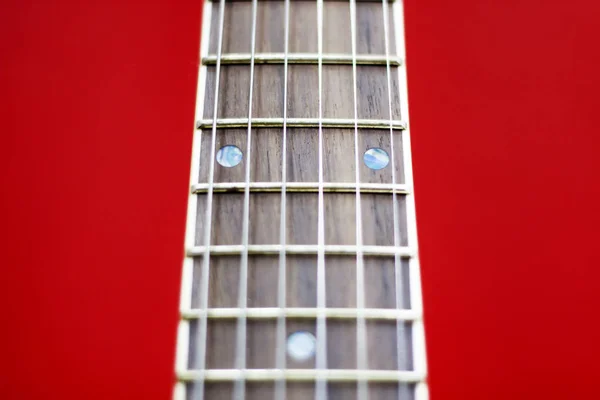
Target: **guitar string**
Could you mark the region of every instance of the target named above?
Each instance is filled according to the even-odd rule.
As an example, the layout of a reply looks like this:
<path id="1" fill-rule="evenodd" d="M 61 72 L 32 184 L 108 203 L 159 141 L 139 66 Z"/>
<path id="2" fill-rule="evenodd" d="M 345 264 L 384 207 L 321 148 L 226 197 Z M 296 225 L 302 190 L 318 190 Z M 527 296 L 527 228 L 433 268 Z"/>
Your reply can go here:
<path id="1" fill-rule="evenodd" d="M 407 235 L 407 245 L 415 248 L 415 255 L 408 260 L 409 270 L 409 299 L 410 309 L 421 315 L 423 314 L 421 291 L 420 266 L 419 267 L 413 180 L 412 171 L 412 160 L 408 110 L 405 41 L 403 6 L 402 2 L 394 2 L 392 8 L 396 49 L 396 54 L 404 60 L 403 64 L 398 68 L 398 92 L 400 96 L 400 109 L 401 117 L 408 123 L 401 136 L 404 168 L 404 180 L 411 189 L 405 196 L 406 208 L 405 206 Z M 411 325 L 411 337 L 412 343 L 411 360 L 407 360 L 408 365 L 412 364 L 412 369 L 424 377 L 427 369 L 424 336 L 423 322 L 420 318 L 413 321 Z M 414 396 L 416 400 L 428 400 L 428 390 L 425 382 L 421 381 L 415 385 Z M 398 368 L 402 369 L 400 342 L 401 333 L 405 330 L 403 321 L 397 320 L 397 326 L 398 348 L 397 352 L 398 358 Z M 383 0 L 384 23 L 386 46 L 386 57 L 389 56 L 388 33 L 387 0 Z M 402 282 L 399 267 L 396 271 L 397 299 L 397 307 L 402 306 L 400 296 L 401 292 L 398 287 Z M 389 62 L 386 67 L 388 72 L 388 86 L 391 113 L 391 70 Z M 396 265 L 399 265 L 398 257 L 396 257 Z M 394 203 L 396 209 L 397 199 Z"/>
<path id="2" fill-rule="evenodd" d="M 363 243 L 362 234 L 362 217 L 360 185 L 359 142 L 358 127 L 357 75 L 356 50 L 356 5 L 355 0 L 350 0 L 350 16 L 352 59 L 353 100 L 354 116 L 354 146 L 356 193 L 356 221 L 355 225 L 356 233 L 356 245 L 357 249 L 356 258 L 356 303 L 357 313 L 356 326 L 357 330 L 356 343 L 356 362 L 358 370 L 363 370 L 367 369 L 366 339 L 366 324 L 364 316 L 365 300 L 365 292 L 363 254 L 362 247 Z M 357 382 L 358 400 L 367 400 L 368 396 L 368 383 L 364 380 L 360 378 Z"/>
<path id="3" fill-rule="evenodd" d="M 210 265 L 210 250 L 212 219 L 212 209 L 213 195 L 214 175 L 215 153 L 217 128 L 218 106 L 221 65 L 220 61 L 221 59 L 223 39 L 225 6 L 225 0 L 220 0 L 219 9 L 219 29 L 217 51 L 217 61 L 215 75 L 215 82 L 213 112 L 213 121 L 211 143 L 211 155 L 209 161 L 209 175 L 207 201 L 206 207 L 204 233 L 204 239 L 205 251 L 203 255 L 203 263 L 202 267 L 200 309 L 208 309 Z M 207 330 L 208 320 L 206 315 L 200 319 L 199 340 L 200 347 L 196 355 L 195 363 L 200 370 L 204 370 L 206 365 Z M 204 400 L 205 383 L 203 377 L 193 382 L 193 390 L 197 395 L 197 400 Z"/>
<path id="4" fill-rule="evenodd" d="M 289 18 L 290 0 L 285 0 L 284 33 L 284 82 L 283 105 L 282 157 L 282 164 L 280 220 L 280 242 L 282 246 L 279 255 L 278 294 L 278 307 L 283 311 L 286 306 L 286 251 L 285 247 L 286 243 L 286 195 L 287 173 L 287 99 L 288 77 L 288 63 L 287 61 L 289 49 Z M 286 368 L 286 350 L 285 346 L 286 336 L 286 316 L 282 313 L 277 322 L 276 365 L 277 368 L 282 370 Z M 283 379 L 276 382 L 275 400 L 285 400 L 286 394 L 286 383 Z"/>
<path id="5" fill-rule="evenodd" d="M 410 131 L 408 121 L 409 117 L 408 112 L 406 62 L 404 62 L 401 68 L 398 68 L 398 76 L 400 99 L 400 108 L 401 116 L 407 120 L 407 129 L 402 133 L 403 155 L 405 170 L 405 182 L 413 188 L 406 196 L 407 236 L 408 244 L 415 249 L 415 256 L 409 260 L 409 274 L 410 302 L 411 308 L 422 315 L 423 311 L 417 234 L 414 190 L 413 185 L 412 162 Z M 412 354 L 413 370 L 421 375 L 426 377 L 427 365 L 423 321 L 421 317 L 412 323 Z M 393 16 L 395 31 L 397 54 L 404 59 L 406 55 L 404 34 L 404 15 L 402 2 L 396 0 L 393 4 Z M 422 381 L 415 386 L 415 400 L 425 400 L 429 397 L 426 383 Z"/>
<path id="6" fill-rule="evenodd" d="M 210 29 L 212 14 L 212 3 L 206 2 L 203 6 L 201 28 L 201 36 L 199 52 L 201 62 L 198 72 L 195 113 L 195 121 L 203 117 L 206 84 L 207 66 L 202 62 L 208 54 L 208 43 L 210 35 Z M 190 358 L 190 321 L 181 318 L 178 326 L 175 370 L 178 375 L 189 368 Z M 180 310 L 182 314 L 193 305 L 193 281 L 195 260 L 193 256 L 186 253 L 182 267 L 180 298 Z M 198 209 L 198 194 L 191 190 L 188 197 L 185 237 L 185 249 L 193 248 L 196 243 L 196 236 Z M 204 131 L 194 128 L 190 177 L 190 182 L 192 186 L 198 183 L 200 170 L 201 156 L 201 145 Z M 173 400 L 187 400 L 187 388 L 186 384 L 178 380 L 174 387 Z"/>
<path id="7" fill-rule="evenodd" d="M 243 311 L 238 318 L 235 365 L 237 369 L 242 370 L 246 368 L 247 318 L 245 311 L 247 307 L 248 275 L 248 255 L 250 212 L 250 181 L 252 138 L 252 117 L 254 74 L 254 58 L 256 43 L 256 30 L 257 10 L 258 4 L 257 0 L 252 0 L 251 53 L 248 110 L 248 116 L 247 137 L 245 180 L 242 235 L 242 247 L 241 262 L 239 278 L 239 289 L 238 308 Z M 243 377 L 235 381 L 233 400 L 244 400 L 246 392 L 246 385 Z"/>
<path id="8" fill-rule="evenodd" d="M 386 72 L 388 99 L 388 109 L 390 121 L 390 137 L 392 177 L 392 183 L 396 184 L 396 171 L 394 146 L 394 132 L 392 128 L 393 114 L 392 99 L 391 68 L 389 60 L 390 56 L 389 32 L 388 5 L 387 0 L 382 0 L 382 14 L 384 30 L 384 41 L 386 61 Z M 394 256 L 394 263 L 395 285 L 396 308 L 399 309 L 404 306 L 402 291 L 402 264 L 399 256 Z M 397 367 L 400 371 L 403 366 L 403 362 L 401 358 L 402 351 L 401 342 L 404 330 L 404 321 L 398 319 L 396 322 L 396 347 Z M 400 234 L 398 206 L 398 200 L 397 195 L 393 192 L 392 200 L 394 227 L 394 246 L 400 246 Z M 401 393 L 400 383 L 397 392 Z"/>
<path id="9" fill-rule="evenodd" d="M 325 315 L 323 311 L 326 305 L 325 266 L 325 258 L 324 249 L 325 241 L 324 218 L 323 163 L 323 128 L 322 126 L 323 114 L 322 88 L 323 82 L 323 0 L 317 0 L 317 8 L 318 64 L 318 118 L 319 124 L 318 128 L 319 146 L 318 156 L 319 160 L 319 167 L 318 171 L 319 177 L 318 208 L 318 244 L 317 267 L 317 307 L 319 311 L 317 319 L 317 336 L 316 369 L 323 370 L 327 368 L 327 332 Z M 315 396 L 316 400 L 327 400 L 327 384 L 325 380 L 321 379 L 317 379 L 315 383 Z"/>

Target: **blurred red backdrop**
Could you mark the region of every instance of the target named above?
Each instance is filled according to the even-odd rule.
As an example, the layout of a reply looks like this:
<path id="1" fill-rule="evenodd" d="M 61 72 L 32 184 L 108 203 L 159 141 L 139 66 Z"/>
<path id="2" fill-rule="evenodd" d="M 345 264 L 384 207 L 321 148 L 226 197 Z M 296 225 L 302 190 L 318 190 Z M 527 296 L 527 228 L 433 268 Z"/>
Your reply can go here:
<path id="1" fill-rule="evenodd" d="M 165 399 L 170 398 L 194 107 L 201 1 L 103 2 L 4 1 L 0 15 L 2 89 L 1 175 L 2 240 L 0 294 L 3 307 L 0 391 L 2 398 L 126 398 Z M 600 327 L 597 322 L 600 276 L 597 243 L 600 162 L 597 156 L 597 94 L 600 90 L 597 43 L 600 10 L 595 1 L 472 1 L 411 0 L 406 3 L 410 104 L 431 386 L 433 400 L 468 399 L 594 398 L 599 377 Z"/>

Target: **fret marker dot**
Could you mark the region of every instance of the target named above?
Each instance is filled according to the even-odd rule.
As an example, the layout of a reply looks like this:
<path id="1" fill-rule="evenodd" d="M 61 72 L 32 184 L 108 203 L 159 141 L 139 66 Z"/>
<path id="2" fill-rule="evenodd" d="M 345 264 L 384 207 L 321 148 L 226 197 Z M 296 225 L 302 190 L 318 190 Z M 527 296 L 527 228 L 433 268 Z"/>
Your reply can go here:
<path id="1" fill-rule="evenodd" d="M 371 169 L 375 170 L 379 170 L 384 168 L 388 165 L 389 161 L 389 157 L 388 153 L 384 150 L 380 148 L 372 148 L 367 150 L 364 154 L 363 158 L 365 165 Z"/>
<path id="2" fill-rule="evenodd" d="M 309 359 L 313 356 L 315 352 L 316 342 L 316 338 L 309 332 L 304 331 L 300 331 L 292 334 L 288 337 L 287 342 L 287 349 L 288 355 L 292 357 L 295 361 L 305 361 Z"/>
<path id="3" fill-rule="evenodd" d="M 233 145 L 227 145 L 220 148 L 217 153 L 216 159 L 219 164 L 224 167 L 234 167 L 238 165 L 242 161 L 243 155 L 242 151 L 237 147 Z"/>

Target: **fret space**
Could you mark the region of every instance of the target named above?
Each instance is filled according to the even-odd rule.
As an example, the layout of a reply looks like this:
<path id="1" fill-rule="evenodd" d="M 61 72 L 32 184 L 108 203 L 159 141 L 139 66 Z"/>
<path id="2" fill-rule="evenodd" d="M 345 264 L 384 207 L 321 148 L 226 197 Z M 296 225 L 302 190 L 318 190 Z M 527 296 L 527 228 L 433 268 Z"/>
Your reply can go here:
<path id="1" fill-rule="evenodd" d="M 391 249 L 395 246 L 408 247 L 408 233 L 406 229 L 406 195 L 393 196 L 389 194 L 371 193 L 363 193 L 360 197 L 360 212 L 363 242 L 359 245 L 356 241 L 356 230 L 357 198 L 356 193 L 325 193 L 323 197 L 324 211 L 324 246 L 331 246 L 361 246 L 381 247 Z M 281 205 L 282 197 L 280 193 L 249 193 L 249 218 L 248 245 L 265 245 L 267 253 L 270 246 L 281 246 Z M 318 219 L 314 212 L 318 207 L 318 193 L 286 193 L 284 200 L 285 204 L 285 246 L 318 245 Z M 210 219 L 212 225 L 210 243 L 214 246 L 237 246 L 243 243 L 242 233 L 244 213 L 244 193 L 212 193 L 212 213 Z M 202 246 L 204 242 L 205 212 L 208 199 L 206 194 L 198 194 L 197 199 L 197 215 L 196 246 Z M 398 232 L 394 231 L 394 217 L 397 221 Z"/>
<path id="2" fill-rule="evenodd" d="M 376 371 L 412 371 L 412 334 L 410 321 L 370 321 L 366 322 L 368 369 Z M 278 350 L 276 346 L 279 326 L 280 322 L 285 322 L 282 339 L 288 338 L 292 334 L 298 332 L 308 332 L 317 338 L 316 319 L 303 318 L 281 321 L 269 319 L 248 320 L 245 326 L 246 334 L 245 348 L 246 356 L 246 368 L 252 370 L 268 370 L 277 368 Z M 345 319 L 326 319 L 327 365 L 328 370 L 357 370 L 357 320 Z M 228 370 L 235 369 L 235 360 L 238 350 L 236 346 L 236 336 L 239 328 L 237 319 L 207 319 L 206 370 Z M 190 321 L 189 328 L 190 343 L 194 350 L 189 353 L 188 370 L 198 370 L 195 344 L 199 334 L 199 321 Z M 287 369 L 316 369 L 315 355 L 305 360 L 297 360 L 285 353 L 285 364 Z M 263 380 L 270 380 L 265 376 Z"/>
<path id="3" fill-rule="evenodd" d="M 356 1 L 357 29 L 357 55 L 377 54 L 384 57 L 385 53 L 384 29 L 382 1 Z M 285 44 L 284 39 L 285 10 L 283 1 L 259 1 L 257 12 L 256 53 L 283 53 Z M 252 3 L 248 1 L 228 1 L 225 6 L 225 16 L 222 54 L 237 53 L 250 53 L 251 47 L 251 11 Z M 309 27 L 313 28 L 317 19 L 317 5 L 315 1 L 290 1 L 290 28 L 289 53 L 317 53 L 317 29 L 306 29 Z M 348 3 L 328 0 L 323 2 L 323 33 L 324 53 L 351 54 L 350 29 L 349 23 L 341 25 L 340 21 L 350 21 L 350 13 Z M 219 1 L 213 1 L 212 5 L 211 38 L 208 51 L 208 55 L 215 55 L 217 51 Z M 394 29 L 391 0 L 388 4 L 388 27 Z M 388 35 L 390 53 L 394 55 L 396 47 L 394 35 Z"/>
<path id="4" fill-rule="evenodd" d="M 286 307 L 297 309 L 296 317 L 311 316 L 311 310 L 299 311 L 303 308 L 317 307 L 317 257 L 306 255 L 287 255 L 285 259 L 285 276 L 281 275 L 279 256 L 251 255 L 248 259 L 247 301 L 246 306 L 251 309 L 269 309 L 273 312 L 263 310 L 262 316 L 274 318 L 279 314 L 279 279 L 285 279 Z M 375 310 L 370 318 L 398 318 L 401 314 L 376 312 L 386 310 L 411 310 L 409 285 L 410 273 L 408 260 L 402 259 L 397 262 L 394 257 L 371 257 L 365 256 L 363 261 L 364 265 L 365 293 L 365 308 Z M 344 318 L 356 317 L 356 299 L 356 257 L 335 255 L 325 257 L 326 282 L 326 307 L 332 309 L 349 309 Z M 208 302 L 208 309 L 228 308 L 234 311 L 238 306 L 240 280 L 241 256 L 211 256 L 211 267 Z M 202 257 L 197 257 L 194 263 L 191 309 L 200 309 L 201 301 L 199 296 L 202 280 Z M 226 315 L 235 316 L 240 314 L 231 313 Z"/>
<path id="5" fill-rule="evenodd" d="M 250 183 L 259 182 L 282 182 L 283 163 L 286 163 L 286 182 L 318 182 L 318 129 L 287 128 L 286 156 L 284 161 L 281 129 L 252 128 L 252 139 L 249 161 L 247 155 L 247 129 L 218 129 L 213 149 L 212 135 L 207 132 L 202 135 L 200 145 L 199 176 L 198 183 L 208 183 L 211 163 L 214 166 L 213 179 L 214 184 L 241 182 L 245 181 L 246 164 L 250 162 Z M 395 130 L 390 134 L 390 129 L 358 129 L 359 174 L 361 184 L 405 184 L 402 138 L 402 132 Z M 355 183 L 355 152 L 354 129 L 332 129 L 323 130 L 323 150 L 325 154 L 323 175 L 324 181 L 338 184 L 343 183 Z M 232 145 L 238 147 L 244 155 L 241 162 L 234 167 L 224 167 L 210 156 L 226 145 Z M 374 148 L 383 149 L 390 157 L 389 164 L 384 168 L 377 170 L 369 168 L 363 160 L 365 151 Z"/>
<path id="6" fill-rule="evenodd" d="M 410 300 L 408 284 L 409 272 L 407 260 L 400 260 L 396 266 L 394 257 L 367 257 L 363 259 L 364 267 L 365 293 L 365 308 L 370 309 L 410 309 Z M 325 260 L 326 278 L 326 307 L 331 308 L 357 307 L 356 298 L 356 258 L 349 256 L 326 256 Z"/>
<path id="7" fill-rule="evenodd" d="M 281 130 L 277 129 L 253 128 L 250 160 L 245 156 L 237 166 L 230 168 L 219 165 L 216 159 L 211 160 L 211 156 L 224 146 L 231 145 L 238 147 L 244 154 L 247 149 L 247 129 L 221 129 L 216 131 L 216 139 L 213 147 L 212 136 L 208 133 L 201 135 L 198 184 L 193 187 L 195 191 L 205 193 L 208 188 L 207 184 L 212 163 L 214 190 L 243 191 L 244 186 L 246 163 L 250 162 L 250 190 L 274 191 L 282 186 L 282 172 L 284 163 L 287 171 L 285 178 L 289 191 L 318 191 L 318 129 L 310 128 L 287 128 L 286 156 L 284 161 Z M 402 132 L 395 130 L 390 134 L 390 130 L 376 129 L 358 129 L 358 142 L 360 183 L 367 190 L 409 190 L 404 186 L 404 169 Z M 325 129 L 323 133 L 323 150 L 326 155 L 324 170 L 324 190 L 356 192 L 355 175 L 355 146 L 353 129 Z M 369 168 L 364 162 L 363 158 L 366 151 L 374 148 L 381 149 L 389 154 L 390 159 L 388 167 L 377 170 Z"/>
<path id="8" fill-rule="evenodd" d="M 361 94 L 357 98 L 357 119 L 362 120 L 401 121 L 398 75 L 398 67 L 394 66 L 390 67 L 390 79 L 392 102 L 392 116 L 389 112 L 388 71 L 386 65 L 357 65 L 356 80 L 357 91 Z M 298 118 L 319 118 L 318 77 L 319 69 L 317 64 L 289 64 L 288 68 L 287 89 L 287 117 L 291 119 Z M 340 119 L 354 121 L 354 104 L 353 69 L 351 65 L 335 65 L 327 64 L 322 66 L 323 100 L 323 119 Z M 252 118 L 283 118 L 284 72 L 284 65 L 255 64 L 254 68 L 252 110 Z M 250 71 L 249 65 L 234 65 L 226 64 L 220 66 L 219 89 L 220 93 L 217 108 L 218 117 L 224 119 L 247 118 L 249 113 Z M 210 119 L 214 113 L 214 89 L 216 82 L 216 66 L 210 64 L 207 68 L 207 87 L 203 118 Z"/>

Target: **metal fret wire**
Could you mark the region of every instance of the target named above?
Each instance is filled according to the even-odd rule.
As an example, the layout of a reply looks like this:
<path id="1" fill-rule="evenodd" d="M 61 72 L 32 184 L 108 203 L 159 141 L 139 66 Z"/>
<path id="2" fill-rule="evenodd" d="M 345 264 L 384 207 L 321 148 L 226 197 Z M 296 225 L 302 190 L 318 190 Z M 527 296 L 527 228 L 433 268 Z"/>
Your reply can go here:
<path id="1" fill-rule="evenodd" d="M 255 64 L 261 63 L 270 64 L 283 64 L 286 60 L 286 55 L 283 53 L 256 53 L 254 59 Z M 318 64 L 318 54 L 308 53 L 295 53 L 287 55 L 287 62 L 291 64 Z M 233 64 L 241 65 L 250 63 L 251 55 L 246 53 L 231 53 L 222 56 L 221 61 L 222 65 L 229 65 Z M 345 54 L 322 54 L 322 60 L 324 64 L 332 64 L 337 65 L 352 64 L 353 58 Z M 385 57 L 380 55 L 357 55 L 356 59 L 357 65 L 385 65 L 386 61 Z M 217 57 L 209 56 L 202 61 L 207 65 L 214 65 Z M 397 66 L 402 64 L 402 60 L 396 57 L 389 59 L 392 65 Z"/>
<path id="2" fill-rule="evenodd" d="M 415 389 L 415 400 L 428 400 L 428 390 L 425 381 L 427 368 L 423 324 L 422 319 L 413 321 L 412 326 L 412 348 L 413 367 L 416 372 L 424 377 L 422 381 L 417 383 Z M 420 268 L 417 254 L 409 260 L 409 281 L 411 309 L 421 314 L 423 309 L 422 304 Z M 396 53 L 401 57 L 405 58 L 405 37 L 403 7 L 403 1 L 396 1 L 393 5 L 393 13 L 395 33 Z M 415 211 L 414 190 L 406 196 L 407 229 L 408 245 L 417 249 L 416 215 Z M 413 186 L 412 163 L 410 136 L 410 130 L 407 123 L 407 129 L 402 133 L 403 157 L 405 169 L 405 180 L 409 185 Z M 401 115 L 408 123 L 408 115 L 406 62 L 403 66 L 398 68 L 399 87 Z M 384 7 L 384 29 L 387 29 L 387 0 L 382 0 Z M 399 300 L 398 284 L 400 279 L 400 269 L 396 266 L 397 304 Z M 388 63 L 387 67 L 388 75 L 388 89 L 391 89 L 390 76 L 390 68 Z M 389 54 L 387 33 L 385 37 L 386 45 L 386 53 Z M 394 193 L 394 212 L 397 205 L 397 197 Z M 390 99 L 390 121 L 392 121 L 391 110 L 391 96 Z M 397 324 L 398 333 L 400 331 L 400 320 Z M 396 257 L 396 265 L 399 265 L 398 257 Z"/>
<path id="3" fill-rule="evenodd" d="M 413 371 L 381 370 L 334 369 L 326 369 L 322 370 L 316 369 L 288 369 L 284 370 L 272 369 L 212 369 L 208 370 L 189 370 L 180 374 L 179 378 L 183 381 L 188 381 L 198 379 L 203 379 L 214 382 L 229 382 L 244 379 L 248 381 L 259 382 L 267 382 L 275 380 L 284 379 L 290 381 L 303 382 L 320 381 L 325 383 L 326 381 L 335 382 L 355 382 L 359 379 L 376 382 L 397 382 L 416 383 L 424 380 L 424 375 Z"/>
<path id="4" fill-rule="evenodd" d="M 249 233 L 250 183 L 252 128 L 252 116 L 254 69 L 254 57 L 256 41 L 257 0 L 252 0 L 251 54 L 249 91 L 248 112 L 247 141 L 246 158 L 245 183 L 243 213 L 242 240 L 242 244 L 243 248 L 241 256 L 241 262 L 239 286 L 238 308 L 245 310 L 247 306 L 248 276 L 248 255 Z M 235 362 L 236 368 L 241 370 L 246 368 L 247 320 L 245 314 L 241 314 L 238 318 L 236 351 Z M 233 400 L 244 400 L 246 386 L 243 376 L 235 382 L 234 389 Z"/>
<path id="5" fill-rule="evenodd" d="M 287 97 L 288 75 L 289 27 L 289 16 L 290 0 L 285 0 L 284 33 L 284 83 L 283 106 L 282 159 L 282 176 L 280 218 L 280 237 L 281 249 L 279 253 L 278 297 L 278 306 L 283 311 L 286 306 L 286 253 L 285 249 L 286 239 L 286 203 L 287 169 Z M 282 312 L 277 321 L 276 367 L 281 370 L 286 369 L 286 315 Z M 282 379 L 276 381 L 275 388 L 275 400 L 285 400 L 286 394 L 286 381 Z"/>
<path id="6" fill-rule="evenodd" d="M 353 128 L 355 123 L 355 119 L 335 118 L 288 118 L 285 124 L 289 127 L 310 128 L 317 128 L 319 125 L 323 128 Z M 247 118 L 225 118 L 217 120 L 217 128 L 245 128 L 249 122 Z M 283 125 L 283 118 L 253 118 L 251 122 L 253 126 L 264 128 L 281 128 Z M 389 120 L 367 119 L 358 119 L 358 128 L 387 129 L 389 126 Z M 199 120 L 197 125 L 199 130 L 213 125 L 214 121 L 207 119 Z M 393 121 L 393 129 L 405 129 L 405 123 L 401 120 Z"/>
<path id="7" fill-rule="evenodd" d="M 402 194 L 409 193 L 407 185 L 403 184 L 394 184 L 364 183 L 357 185 L 352 182 L 324 182 L 323 187 L 325 192 L 355 193 L 357 189 L 364 193 L 390 193 L 394 192 Z M 319 186 L 319 182 L 250 182 L 250 188 L 251 192 L 279 192 L 284 190 L 284 183 L 286 192 L 318 192 Z M 213 192 L 230 192 L 243 191 L 245 188 L 245 182 L 222 182 L 213 184 Z M 208 184 L 193 184 L 190 191 L 195 194 L 205 193 L 208 189 Z"/>
<path id="8" fill-rule="evenodd" d="M 299 307 L 282 308 L 278 307 L 259 307 L 246 309 L 232 308 L 187 309 L 181 311 L 181 317 L 188 320 L 197 319 L 206 314 L 210 318 L 230 319 L 235 318 L 243 314 L 248 318 L 257 319 L 271 319 L 283 316 L 287 318 L 316 318 L 321 311 L 312 307 L 305 308 Z M 327 318 L 335 318 L 339 319 L 350 318 L 355 319 L 360 312 L 365 319 L 383 320 L 398 319 L 406 321 L 412 321 L 421 318 L 420 313 L 407 309 L 381 308 L 365 308 L 361 309 L 355 308 L 325 308 L 324 312 Z"/>
<path id="9" fill-rule="evenodd" d="M 213 187 L 214 181 L 214 165 L 216 141 L 218 106 L 221 67 L 220 62 L 222 52 L 225 6 L 225 0 L 220 0 L 219 11 L 219 30 L 217 54 L 218 54 L 217 61 L 215 79 L 214 104 L 211 146 L 211 154 L 209 162 L 209 183 L 206 208 L 205 221 L 204 241 L 206 248 L 203 259 L 201 283 L 200 309 L 208 309 L 208 299 L 210 268 L 210 244 L 211 238 L 212 216 Z M 199 343 L 199 349 L 196 355 L 196 363 L 200 370 L 204 370 L 206 362 L 207 329 L 208 321 L 206 317 L 200 318 Z M 201 378 L 193 383 L 193 387 L 194 391 L 197 395 L 198 400 L 204 400 L 204 395 L 205 383 L 203 377 L 199 377 Z"/>
<path id="10" fill-rule="evenodd" d="M 321 250 L 324 254 L 337 255 L 353 255 L 357 254 L 359 247 L 354 245 L 320 245 L 287 245 L 283 246 L 286 254 L 318 254 Z M 241 254 L 246 248 L 250 254 L 275 255 L 281 253 L 282 245 L 249 245 L 245 247 L 242 245 L 214 245 L 209 248 L 211 254 L 216 255 Z M 386 256 L 399 254 L 402 257 L 411 257 L 416 254 L 410 247 L 382 246 L 364 246 L 363 244 L 360 248 L 363 254 L 377 256 Z M 206 250 L 205 246 L 195 246 L 187 250 L 188 256 L 202 256 Z"/>
<path id="11" fill-rule="evenodd" d="M 189 321 L 181 319 L 179 323 L 177 336 L 176 371 L 183 371 L 188 369 L 189 355 L 189 344 L 190 326 Z M 191 307 L 192 301 L 192 287 L 194 268 L 194 260 L 192 256 L 186 255 L 183 262 L 180 298 L 180 309 Z M 197 197 L 195 193 L 189 193 L 185 239 L 185 245 L 186 249 L 195 244 L 195 240 L 197 216 Z M 191 185 L 198 182 L 200 167 L 200 144 L 203 130 L 197 131 L 194 126 L 190 180 Z M 206 2 L 203 8 L 202 30 L 200 48 L 200 55 L 201 61 L 208 53 L 208 44 L 212 7 L 212 3 Z M 199 68 L 196 99 L 195 120 L 202 117 L 207 69 L 202 63 Z M 186 390 L 185 383 L 179 382 L 175 385 L 173 396 L 174 400 L 186 400 Z"/>
<path id="12" fill-rule="evenodd" d="M 356 36 L 356 7 L 355 0 L 350 0 L 350 16 L 352 59 L 354 123 L 355 159 L 355 182 L 357 187 L 356 194 L 356 228 L 356 244 L 357 248 L 356 261 L 356 293 L 357 315 L 356 324 L 357 328 L 356 345 L 356 357 L 357 369 L 362 370 L 368 369 L 367 362 L 366 345 L 367 341 L 366 334 L 366 322 L 363 314 L 365 306 L 364 267 L 363 263 L 362 216 L 360 189 L 359 141 L 358 132 L 358 112 L 357 89 Z M 357 384 L 358 400 L 367 400 L 368 396 L 368 389 L 367 382 L 363 379 L 358 378 Z"/>
<path id="13" fill-rule="evenodd" d="M 317 318 L 317 333 L 316 368 L 322 370 L 327 369 L 327 350 L 326 323 L 325 314 L 323 310 L 326 306 L 325 265 L 324 243 L 325 245 L 324 224 L 323 157 L 323 129 L 322 125 L 323 113 L 322 89 L 323 65 L 322 59 L 323 55 L 323 0 L 317 0 L 318 49 L 318 96 L 319 124 L 318 128 L 319 144 L 319 172 L 318 215 L 318 234 L 317 277 L 317 307 L 319 311 Z M 315 396 L 316 400 L 327 400 L 327 385 L 325 380 L 321 379 L 317 379 L 315 383 Z"/>
<path id="14" fill-rule="evenodd" d="M 393 382 L 418 383 L 424 379 L 424 375 L 413 371 L 381 370 L 334 369 L 325 370 L 313 369 L 288 369 L 284 370 L 272 369 L 211 369 L 209 370 L 189 370 L 180 374 L 179 378 L 183 381 L 188 381 L 198 379 L 203 379 L 214 382 L 229 382 L 244 379 L 248 381 L 259 382 L 268 382 L 283 379 L 298 382 L 327 381 L 334 382 L 355 382 L 359 379 L 376 382 Z"/>

